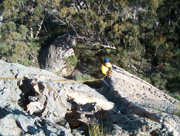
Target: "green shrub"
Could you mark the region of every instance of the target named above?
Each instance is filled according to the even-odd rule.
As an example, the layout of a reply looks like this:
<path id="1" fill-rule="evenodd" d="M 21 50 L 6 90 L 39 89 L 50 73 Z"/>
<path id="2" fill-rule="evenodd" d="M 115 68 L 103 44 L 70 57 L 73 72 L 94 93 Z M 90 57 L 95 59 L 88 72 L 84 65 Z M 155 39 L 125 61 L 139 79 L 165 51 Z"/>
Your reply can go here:
<path id="1" fill-rule="evenodd" d="M 100 129 L 100 125 L 98 124 L 93 123 L 93 124 L 88 127 L 89 136 L 105 136 L 103 128 L 103 125 Z"/>
<path id="2" fill-rule="evenodd" d="M 170 95 L 176 99 L 180 101 L 180 95 L 177 91 L 176 93 L 171 93 Z"/>
<path id="3" fill-rule="evenodd" d="M 29 46 L 30 40 L 28 40 L 27 36 L 29 32 L 26 26 L 24 25 L 17 26 L 15 23 L 10 21 L 9 23 L 4 23 L 2 24 L 2 28 L 0 32 L 0 43 L 1 41 L 0 50 L 0 59 L 1 59 L 8 62 L 15 63 L 19 63 L 28 66 L 35 66 L 37 62 L 37 55 L 38 49 L 34 47 Z M 34 42 L 33 40 L 32 42 Z M 32 57 L 33 55 L 33 59 Z"/>
<path id="4" fill-rule="evenodd" d="M 67 64 L 67 66 L 69 70 L 73 70 L 77 64 L 78 60 L 76 56 L 74 54 L 73 56 L 67 57 L 65 57 L 65 60 Z"/>
<path id="5" fill-rule="evenodd" d="M 158 88 L 161 89 L 165 89 L 166 84 L 167 80 L 164 78 L 162 73 L 160 72 L 158 73 L 152 73 L 150 78 L 153 85 Z"/>
<path id="6" fill-rule="evenodd" d="M 79 75 L 75 77 L 77 78 L 74 78 L 78 81 L 85 80 L 92 80 L 95 79 L 90 76 L 91 75 L 84 74 L 86 75 Z"/>

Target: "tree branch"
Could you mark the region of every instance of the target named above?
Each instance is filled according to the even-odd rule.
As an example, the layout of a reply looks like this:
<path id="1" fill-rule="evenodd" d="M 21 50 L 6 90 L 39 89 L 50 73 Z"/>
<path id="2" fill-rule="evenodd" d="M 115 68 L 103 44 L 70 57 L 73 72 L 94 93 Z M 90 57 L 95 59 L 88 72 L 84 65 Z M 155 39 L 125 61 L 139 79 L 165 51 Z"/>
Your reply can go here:
<path id="1" fill-rule="evenodd" d="M 40 31 L 42 27 L 43 21 L 44 23 L 44 17 L 38 25 L 39 28 L 38 29 L 36 33 L 35 38 L 37 37 L 40 32 Z"/>

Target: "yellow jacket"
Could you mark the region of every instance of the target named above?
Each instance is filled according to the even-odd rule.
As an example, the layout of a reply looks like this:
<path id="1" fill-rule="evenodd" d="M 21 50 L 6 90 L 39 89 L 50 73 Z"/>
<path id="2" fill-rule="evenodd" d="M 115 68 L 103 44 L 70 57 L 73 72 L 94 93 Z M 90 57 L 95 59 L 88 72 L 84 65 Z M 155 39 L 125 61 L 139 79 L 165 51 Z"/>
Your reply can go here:
<path id="1" fill-rule="evenodd" d="M 109 73 L 107 73 L 111 68 L 112 70 L 112 66 L 111 63 L 108 63 L 107 66 L 103 65 L 101 67 L 101 72 L 105 75 Z"/>

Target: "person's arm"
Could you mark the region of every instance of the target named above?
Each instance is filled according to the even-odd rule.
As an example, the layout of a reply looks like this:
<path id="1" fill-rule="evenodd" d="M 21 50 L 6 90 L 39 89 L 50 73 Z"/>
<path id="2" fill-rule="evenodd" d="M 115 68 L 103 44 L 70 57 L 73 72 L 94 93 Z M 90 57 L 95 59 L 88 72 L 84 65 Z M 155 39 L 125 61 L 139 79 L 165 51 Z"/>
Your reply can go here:
<path id="1" fill-rule="evenodd" d="M 109 63 L 107 74 L 110 75 L 112 74 L 112 65 L 113 64 Z"/>

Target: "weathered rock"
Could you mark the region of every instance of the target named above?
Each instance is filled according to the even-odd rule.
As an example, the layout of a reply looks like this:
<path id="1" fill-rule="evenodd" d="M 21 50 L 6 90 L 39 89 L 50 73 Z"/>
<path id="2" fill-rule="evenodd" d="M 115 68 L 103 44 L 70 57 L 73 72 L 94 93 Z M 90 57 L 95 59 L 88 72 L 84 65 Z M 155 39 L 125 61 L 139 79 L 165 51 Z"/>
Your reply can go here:
<path id="1" fill-rule="evenodd" d="M 17 64 L 11 64 L 0 60 L 0 73 L 1 77 L 12 78 L 24 78 L 24 80 L 0 80 L 0 135 L 58 135 L 62 136 L 64 135 L 68 136 L 75 135 L 88 135 L 87 125 L 97 125 L 103 123 L 104 130 L 108 134 L 116 136 L 123 135 L 171 135 L 178 136 L 180 133 L 180 118 L 173 113 L 178 110 L 177 106 L 180 102 L 162 92 L 148 83 L 129 73 L 115 66 L 114 65 L 112 80 L 107 81 L 111 86 L 104 84 L 104 88 L 98 89 L 94 89 L 81 83 L 71 82 L 64 82 L 61 80 L 67 80 L 52 73 L 45 70 L 41 70 L 36 68 L 30 68 Z M 14 131 L 8 131 L 12 129 Z"/>
<path id="2" fill-rule="evenodd" d="M 55 120 L 55 115 L 50 116 L 50 113 L 45 114 L 49 108 L 44 109 L 44 106 L 50 107 L 49 112 L 52 112 L 52 114 L 60 110 L 60 116 L 57 121 L 60 120 L 59 118 L 65 116 L 68 107 L 68 103 L 66 100 L 66 95 L 63 95 L 62 92 L 57 92 L 55 95 L 49 92 L 49 91 L 53 92 L 53 89 L 58 88 L 60 91 L 59 84 L 52 84 L 52 90 L 48 90 L 48 84 L 44 90 L 42 84 L 39 85 L 39 92 L 36 92 L 38 88 L 30 84 L 35 80 L 25 80 L 21 81 L 15 80 L 4 80 L 0 80 L 0 135 L 23 135 L 27 134 L 36 135 L 57 135 L 60 133 L 64 133 L 64 135 L 73 135 L 70 133 L 70 129 L 67 129 L 64 127 L 56 124 L 56 122 L 52 122 Z M 59 77 L 56 75 L 47 71 L 34 68 L 28 68 L 18 64 L 13 64 L 7 63 L 3 61 L 0 61 L 0 74 L 2 79 L 3 77 L 10 78 L 16 78 L 14 77 L 21 78 L 26 77 L 26 79 L 32 79 L 34 78 L 44 80 L 46 81 L 50 79 L 58 79 L 62 80 L 63 78 Z M 42 104 L 39 109 L 35 108 L 35 109 L 28 108 L 28 111 L 33 114 L 33 115 L 26 113 L 27 108 L 27 104 L 31 104 L 30 100 L 28 100 L 28 96 L 32 96 L 31 100 L 40 100 L 34 103 L 38 102 Z M 33 116 L 35 113 L 42 113 L 42 109 L 44 114 L 38 117 Z M 56 99 L 51 95 L 58 96 L 61 100 L 59 102 L 57 97 Z M 46 105 L 46 95 L 50 102 Z M 42 95 L 41 95 L 41 91 L 48 94 Z M 52 104 L 56 103 L 53 101 L 58 101 L 55 105 Z M 36 90 L 33 90 L 33 86 L 36 88 Z M 38 99 L 32 99 L 37 96 Z M 45 115 L 49 115 L 48 117 L 44 117 Z M 8 130 L 13 129 L 13 132 Z M 56 108 L 60 106 L 63 108 Z"/>
<path id="3" fill-rule="evenodd" d="M 0 135 L 14 135 L 18 136 L 23 135 L 29 135 L 27 134 L 34 135 L 38 135 L 36 136 L 43 135 L 41 136 L 48 135 L 58 135 L 59 133 L 63 133 L 69 135 L 71 135 L 70 130 L 66 129 L 65 128 L 55 124 L 52 124 L 50 121 L 46 121 L 37 117 L 31 116 L 33 115 L 28 115 L 28 114 L 21 110 L 18 110 L 18 108 L 14 110 L 11 109 L 11 106 L 7 107 L 9 108 L 1 108 L 0 111 Z"/>
<path id="4" fill-rule="evenodd" d="M 13 119 L 12 114 L 10 114 L 6 116 L 0 120 L 0 135 L 17 135 L 15 136 L 21 135 L 22 131 L 23 132 L 17 125 L 16 121 Z M 2 113 L 2 110 L 1 111 Z"/>
<path id="5" fill-rule="evenodd" d="M 62 36 L 60 36 L 55 39 L 52 44 L 51 44 L 40 53 L 39 58 L 39 63 L 41 68 L 55 73 L 61 71 L 61 72 L 65 71 L 65 73 L 61 73 L 65 75 L 67 74 L 67 69 L 65 68 L 66 66 L 66 62 L 64 58 L 67 57 L 69 57 L 75 54 L 74 53 L 73 47 L 76 43 L 76 40 L 71 37 L 70 34 L 65 34 Z"/>
<path id="6" fill-rule="evenodd" d="M 22 83 L 21 87 L 21 89 L 23 93 L 22 96 L 25 98 L 21 101 L 24 103 L 25 101 L 33 101 L 26 105 L 23 106 L 27 106 L 27 110 L 30 114 L 34 114 L 33 113 L 41 117 L 43 117 L 49 120 L 50 121 L 57 123 L 57 122 L 62 121 L 60 120 L 66 116 L 64 115 L 68 112 L 66 111 L 71 108 L 70 104 L 67 101 L 67 96 L 64 91 L 60 83 L 58 83 L 51 81 L 44 81 L 44 82 L 33 80 L 29 80 L 26 82 Z M 28 87 L 28 89 L 24 89 L 22 86 L 24 86 Z M 31 96 L 31 100 L 29 99 Z"/>
<path id="7" fill-rule="evenodd" d="M 158 133 L 162 134 L 162 133 L 161 129 L 165 131 L 167 135 L 171 134 L 176 135 L 178 136 L 180 133 L 179 129 L 180 119 L 173 113 L 178 112 L 178 106 L 180 103 L 179 101 L 171 97 L 164 93 L 145 81 L 114 65 L 113 70 L 113 74 L 111 80 L 112 81 L 106 81 L 111 84 L 109 87 L 105 87 L 105 88 L 101 93 L 105 95 L 109 100 L 115 103 L 118 109 L 126 115 L 126 117 L 130 114 L 132 118 L 135 114 L 139 118 L 146 118 L 150 119 L 145 121 L 147 122 L 142 122 L 139 124 L 139 128 L 145 124 L 148 129 L 149 134 L 152 133 Z M 134 133 L 138 130 L 137 134 L 141 134 L 140 133 L 141 130 L 136 128 L 132 128 L 128 125 L 127 127 L 126 125 L 128 131 L 130 131 Z M 139 123 L 135 123 L 132 119 L 131 124 L 132 125 L 137 127 Z M 153 124 L 153 128 L 149 126 L 152 122 Z M 130 122 L 128 121 L 127 120 L 126 124 L 130 124 Z M 123 127 L 122 123 L 118 125 Z M 113 114 L 112 116 L 111 114 L 112 118 L 114 118 Z M 167 119 L 166 121 L 164 120 Z"/>
<path id="8" fill-rule="evenodd" d="M 74 100 L 76 102 L 81 105 L 83 105 L 89 103 L 95 103 L 95 107 L 96 106 L 103 109 L 104 110 L 112 110 L 114 107 L 114 103 L 108 101 L 103 95 L 99 94 L 96 90 L 89 87 L 89 86 L 81 84 L 77 85 L 79 84 L 67 84 L 65 90 L 65 91 L 67 95 L 72 97 Z"/>
<path id="9" fill-rule="evenodd" d="M 36 102 L 30 102 L 27 106 L 27 112 L 29 112 L 31 114 L 35 113 L 39 113 L 43 110 L 44 106 L 42 103 Z"/>
<path id="10" fill-rule="evenodd" d="M 69 125 L 74 128 L 82 125 L 87 123 L 88 118 L 94 118 L 94 115 L 103 109 L 104 110 L 110 110 L 114 108 L 114 103 L 107 101 L 107 99 L 96 91 L 88 86 L 81 83 L 64 83 L 52 81 L 53 80 L 67 80 L 65 79 L 45 70 L 41 70 L 36 68 L 28 68 L 18 64 L 14 64 L 6 63 L 0 60 L 0 69 L 1 77 L 22 78 L 26 79 L 21 81 L 15 80 L 0 80 L 0 88 L 1 92 L 0 99 L 1 97 L 0 106 L 2 108 L 7 109 L 6 107 L 12 111 L 12 118 L 18 125 L 13 126 L 19 128 L 24 134 L 43 135 L 47 135 L 57 133 L 56 129 L 53 130 L 45 128 L 42 128 L 42 126 L 37 127 L 37 120 L 45 120 L 42 124 L 48 126 L 47 122 L 53 122 L 55 126 L 60 126 L 58 127 L 64 128 L 66 133 L 69 133 Z M 17 118 L 15 111 L 19 111 L 22 115 Z M 4 114 L 3 119 L 8 115 Z M 47 133 L 43 132 L 47 130 Z M 75 103 L 70 102 L 71 100 Z M 34 133 L 31 132 L 34 131 Z"/>

